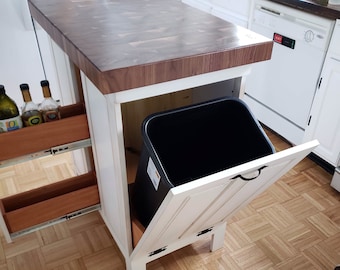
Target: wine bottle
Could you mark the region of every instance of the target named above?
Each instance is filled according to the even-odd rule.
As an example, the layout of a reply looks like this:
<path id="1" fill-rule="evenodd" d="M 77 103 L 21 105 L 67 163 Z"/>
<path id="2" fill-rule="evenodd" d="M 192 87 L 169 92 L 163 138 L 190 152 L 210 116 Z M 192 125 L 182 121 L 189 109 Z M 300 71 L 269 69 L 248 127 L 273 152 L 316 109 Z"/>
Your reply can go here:
<path id="1" fill-rule="evenodd" d="M 18 108 L 16 104 L 11 98 L 6 95 L 6 93 L 4 85 L 0 85 L 0 133 L 15 130 L 21 128 L 23 126 L 22 122 Z"/>
<path id="2" fill-rule="evenodd" d="M 41 83 L 44 99 L 40 105 L 39 108 L 40 112 L 41 111 L 44 122 L 48 122 L 58 120 L 60 119 L 59 106 L 57 102 L 51 97 L 51 93 L 48 80 L 42 80 Z"/>
<path id="3" fill-rule="evenodd" d="M 27 84 L 21 84 L 20 87 L 24 101 L 24 104 L 22 108 L 22 114 L 21 116 L 25 127 L 26 126 L 32 126 L 40 124 L 43 122 L 42 117 L 37 104 L 36 104 L 32 101 L 31 96 L 29 90 L 29 85 Z"/>

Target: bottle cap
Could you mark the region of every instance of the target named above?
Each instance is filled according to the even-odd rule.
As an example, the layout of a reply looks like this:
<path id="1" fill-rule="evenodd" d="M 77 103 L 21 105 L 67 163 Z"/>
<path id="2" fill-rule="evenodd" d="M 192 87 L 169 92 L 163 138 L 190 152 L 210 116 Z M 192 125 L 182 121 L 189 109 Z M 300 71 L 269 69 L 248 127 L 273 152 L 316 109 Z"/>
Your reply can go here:
<path id="1" fill-rule="evenodd" d="M 23 90 L 28 90 L 29 89 L 29 85 L 25 83 L 26 84 L 20 84 L 20 89 Z"/>
<path id="2" fill-rule="evenodd" d="M 49 81 L 47 80 L 43 80 L 41 82 L 40 81 L 41 87 L 48 86 L 49 86 Z"/>

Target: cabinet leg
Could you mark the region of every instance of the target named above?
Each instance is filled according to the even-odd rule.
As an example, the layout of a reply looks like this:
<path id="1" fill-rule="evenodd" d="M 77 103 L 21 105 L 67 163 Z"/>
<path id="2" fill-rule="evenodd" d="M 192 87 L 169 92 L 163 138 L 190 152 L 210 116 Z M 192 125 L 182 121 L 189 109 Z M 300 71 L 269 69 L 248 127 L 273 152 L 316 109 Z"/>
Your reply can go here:
<path id="1" fill-rule="evenodd" d="M 218 249 L 222 248 L 224 245 L 224 239 L 226 228 L 226 223 L 222 223 L 224 224 L 218 225 L 219 226 L 215 227 L 215 231 L 213 235 L 212 234 L 212 238 L 210 246 L 210 251 L 212 252 L 217 250 Z"/>
<path id="2" fill-rule="evenodd" d="M 140 261 L 131 261 L 127 262 L 126 269 L 129 270 L 146 270 L 146 262 L 142 260 L 138 260 Z"/>
<path id="3" fill-rule="evenodd" d="M 0 211 L 0 227 L 2 230 L 4 236 L 7 242 L 7 243 L 11 243 L 12 241 L 11 237 L 6 224 L 3 217 L 3 215 Z"/>

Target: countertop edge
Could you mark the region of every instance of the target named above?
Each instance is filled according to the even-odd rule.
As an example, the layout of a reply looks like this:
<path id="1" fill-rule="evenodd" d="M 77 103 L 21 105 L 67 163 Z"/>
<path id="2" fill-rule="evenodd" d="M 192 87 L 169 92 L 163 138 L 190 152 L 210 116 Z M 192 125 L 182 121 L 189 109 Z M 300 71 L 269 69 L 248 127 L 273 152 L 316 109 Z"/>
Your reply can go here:
<path id="1" fill-rule="evenodd" d="M 244 45 L 235 46 L 231 49 L 179 58 L 170 59 L 170 60 L 151 63 L 106 71 L 99 70 L 72 42 L 43 14 L 40 11 L 31 1 L 28 1 L 29 8 L 32 16 L 49 35 L 60 48 L 68 55 L 71 60 L 96 86 L 103 94 L 107 94 L 164 82 L 216 71 L 267 60 L 271 58 L 273 43 L 271 40 L 259 39 L 253 42 L 249 42 Z"/>
<path id="2" fill-rule="evenodd" d="M 323 5 L 319 4 L 315 1 L 287 0 L 270 0 L 270 1 L 290 7 L 309 13 L 322 17 L 330 19 L 335 20 L 340 18 L 340 6 L 328 4 L 329 5 Z"/>
<path id="3" fill-rule="evenodd" d="M 145 86 L 203 74 L 258 62 L 270 60 L 273 46 L 273 41 L 267 41 L 248 46 L 240 47 L 235 49 L 224 51 L 192 56 L 185 59 L 173 59 L 156 63 L 141 65 L 113 70 L 102 73 L 102 77 L 97 77 L 94 82 L 96 86 L 100 88 L 103 94 L 107 94 Z M 183 70 L 179 75 L 178 70 Z M 109 86 L 105 82 L 110 82 Z M 138 77 L 136 79 L 136 73 Z"/>

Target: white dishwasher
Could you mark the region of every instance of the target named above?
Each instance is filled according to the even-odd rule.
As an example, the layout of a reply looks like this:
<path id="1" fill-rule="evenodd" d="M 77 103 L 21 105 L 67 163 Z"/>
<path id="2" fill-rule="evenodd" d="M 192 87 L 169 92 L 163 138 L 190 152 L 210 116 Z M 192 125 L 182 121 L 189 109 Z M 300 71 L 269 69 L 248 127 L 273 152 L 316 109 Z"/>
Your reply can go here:
<path id="1" fill-rule="evenodd" d="M 259 63 L 254 67 L 252 72 L 247 78 L 245 86 L 245 93 L 244 100 L 249 106 L 257 118 L 263 123 L 294 144 L 301 144 L 305 128 L 322 67 L 334 25 L 334 21 L 265 0 L 257 0 L 254 5 L 251 22 L 250 29 L 269 38 L 273 38 L 274 44 L 271 61 Z"/>

